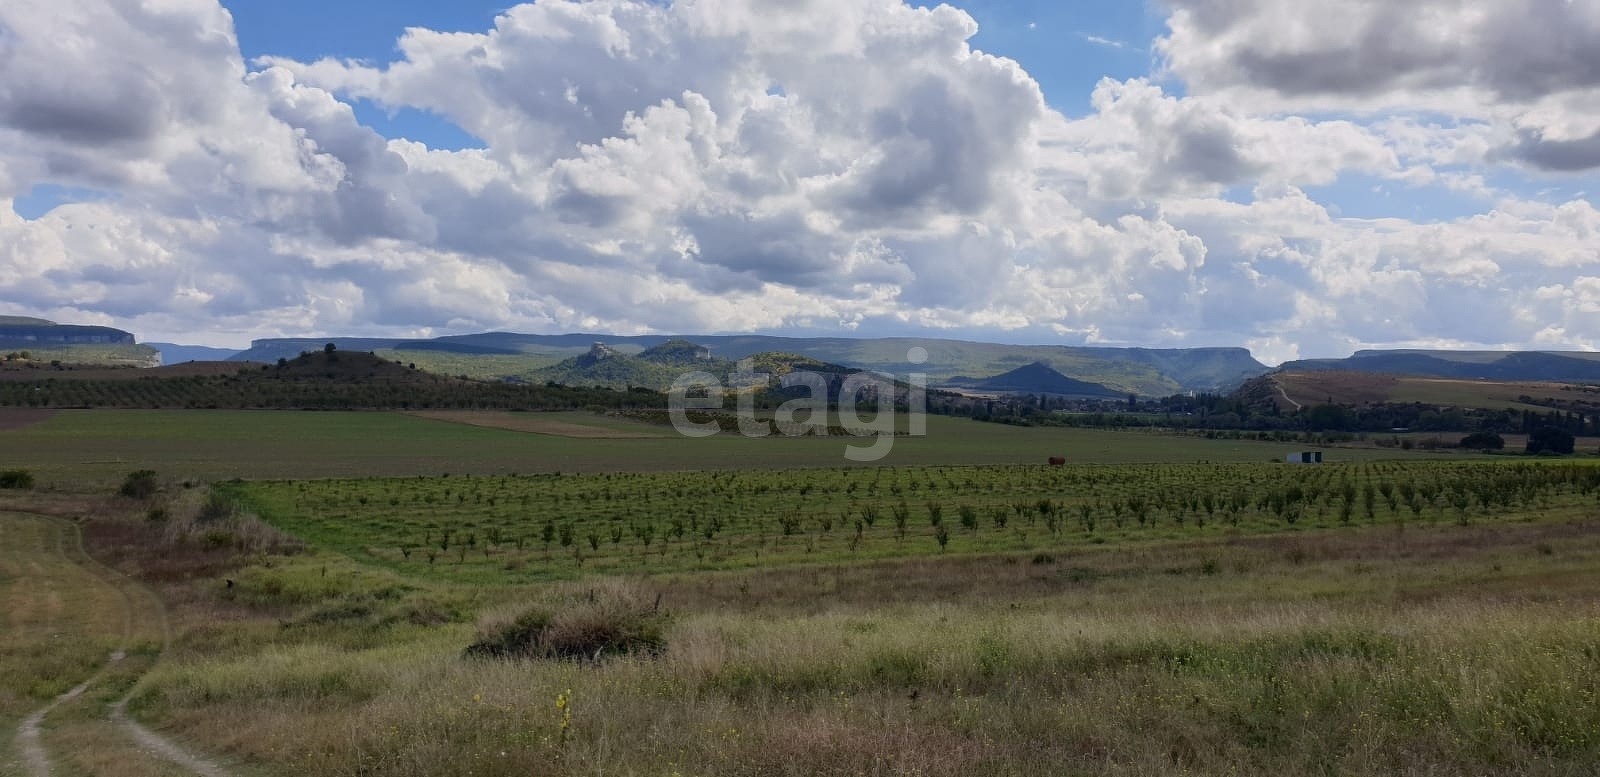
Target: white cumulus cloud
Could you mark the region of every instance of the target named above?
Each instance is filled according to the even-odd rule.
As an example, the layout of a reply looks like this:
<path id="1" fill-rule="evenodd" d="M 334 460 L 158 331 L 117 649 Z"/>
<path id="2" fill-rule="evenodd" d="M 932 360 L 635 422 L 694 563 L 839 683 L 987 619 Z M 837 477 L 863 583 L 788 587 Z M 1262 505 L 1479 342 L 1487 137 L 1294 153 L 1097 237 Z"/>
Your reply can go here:
<path id="1" fill-rule="evenodd" d="M 1593 332 L 1600 220 L 1590 200 L 1517 196 L 1505 179 L 1600 166 L 1600 112 L 1592 52 L 1600 50 L 1595 1 L 1343 3 L 1336 25 L 1323 5 L 1269 0 L 1172 0 L 1161 73 L 1097 84 L 1081 117 L 1052 111 L 1034 78 L 1017 62 L 972 48 L 977 23 L 956 7 L 917 8 L 900 0 L 676 0 L 540 0 L 506 9 L 490 29 L 473 32 L 406 31 L 391 62 L 242 60 L 228 13 L 213 0 L 15 0 L 0 6 L 0 297 L 18 311 L 125 325 L 150 339 L 327 334 L 411 334 L 482 330 L 660 332 L 779 330 L 865 334 L 916 330 L 1073 342 L 1187 345 L 1250 344 L 1268 358 L 1337 353 L 1362 345 L 1441 342 L 1588 347 Z M 1466 196 L 1479 212 L 1447 220 L 1349 219 L 1310 192 L 1354 178 L 1380 180 L 1399 197 Z M 388 137 L 358 121 L 354 101 L 434 113 L 483 142 L 467 150 L 430 149 L 421 138 Z M 25 220 L 9 202 L 46 183 L 100 194 Z"/>

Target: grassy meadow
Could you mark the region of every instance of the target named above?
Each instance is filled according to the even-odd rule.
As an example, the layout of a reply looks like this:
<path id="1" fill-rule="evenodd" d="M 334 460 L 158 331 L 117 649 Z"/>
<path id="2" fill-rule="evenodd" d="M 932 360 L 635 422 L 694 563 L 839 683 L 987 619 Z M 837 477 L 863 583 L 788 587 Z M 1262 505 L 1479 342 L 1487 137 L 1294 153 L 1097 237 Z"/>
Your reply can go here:
<path id="1" fill-rule="evenodd" d="M 27 713 L 84 680 L 124 639 L 125 624 L 118 590 L 67 560 L 75 552 L 77 539 L 70 526 L 47 518 L 7 514 L 0 516 L 0 618 L 0 719 L 14 723 Z M 11 744 L 9 738 L 0 742 L 0 754 Z"/>
<path id="2" fill-rule="evenodd" d="M 96 563 L 83 550 L 78 526 L 68 521 L 44 515 L 0 512 L 0 733 L 0 773 L 30 774 L 23 751 L 30 748 L 75 754 L 61 763 L 67 774 L 110 774 L 105 768 L 82 768 L 99 762 L 121 775 L 161 774 L 161 764 L 129 747 L 106 747 L 97 708 L 125 692 L 152 665 L 162 639 L 159 608 L 147 592 Z M 28 740 L 9 733 L 26 725 L 23 719 L 49 707 L 48 725 Z M 93 683 L 83 695 L 52 704 L 56 698 L 85 682 Z"/>
<path id="3" fill-rule="evenodd" d="M 584 350 L 575 348 L 575 352 L 500 354 L 461 354 L 439 351 L 417 350 L 379 350 L 374 352 L 382 358 L 415 365 L 420 369 L 440 375 L 462 376 L 483 380 L 498 380 L 510 376 L 532 380 L 539 369 L 553 365 Z"/>
<path id="4" fill-rule="evenodd" d="M 577 426 L 638 429 L 651 439 L 584 439 L 478 426 L 399 413 L 202 410 L 39 410 L 39 422 L 0 429 L 0 469 L 25 466 L 47 481 L 115 483 L 126 472 L 147 467 L 186 480 L 292 479 L 554 472 L 634 472 L 751 469 L 773 470 L 846 466 L 845 445 L 866 446 L 868 441 L 850 438 L 748 438 L 729 433 L 698 439 L 684 438 L 663 427 L 577 413 L 536 414 Z M 1050 456 L 1063 456 L 1074 462 L 1127 463 L 1278 461 L 1300 445 L 1210 440 L 1165 434 L 1072 429 L 1033 429 L 936 416 L 927 418 L 927 436 L 895 438 L 893 452 L 879 464 L 894 466 L 1040 463 Z M 1368 448 L 1349 448 L 1335 454 L 1346 460 L 1369 460 L 1401 454 Z"/>
<path id="5" fill-rule="evenodd" d="M 455 586 L 406 578 L 319 553 L 255 569 L 249 583 L 214 607 L 273 614 L 193 627 L 134 697 L 136 712 L 234 759 L 277 773 L 430 775 L 1063 774 L 1587 774 L 1600 757 L 1600 577 L 1594 575 L 1600 539 L 1589 523 L 1560 521 L 1483 526 L 1371 527 L 1303 536 L 1085 548 L 1064 553 L 952 556 L 635 579 L 595 579 L 549 587 Z M 514 610 L 535 603 L 592 611 L 628 599 L 660 602 L 669 619 L 661 653 L 599 661 L 470 659 L 461 651 L 476 638 L 470 612 Z"/>
<path id="6" fill-rule="evenodd" d="M 892 455 L 873 466 L 846 462 L 843 439 L 680 438 L 655 427 L 577 413 L 434 419 L 396 413 L 184 411 L 62 411 L 0 428 L 0 470 L 29 468 L 38 482 L 31 491 L 0 491 L 0 591 L 11 623 L 104 624 L 69 651 L 45 651 L 39 631 L 0 631 L 0 723 L 10 724 L 97 669 L 94 656 L 116 646 L 123 621 L 155 622 L 132 588 L 98 587 L 66 543 L 75 522 L 91 555 L 160 593 L 171 640 L 109 670 L 103 683 L 47 716 L 42 741 L 63 774 L 164 774 L 103 717 L 104 706 L 127 693 L 133 717 L 241 775 L 621 775 L 699 777 L 734 775 L 1586 775 L 1600 758 L 1600 465 L 1591 460 L 1412 454 L 1376 448 L 1332 449 L 1327 466 L 1274 464 L 1296 446 L 1134 432 L 1021 428 L 934 417 L 927 438 L 896 438 Z M 97 594 L 53 599 L 39 564 Z M 156 470 L 155 492 L 114 495 L 127 472 Z"/>

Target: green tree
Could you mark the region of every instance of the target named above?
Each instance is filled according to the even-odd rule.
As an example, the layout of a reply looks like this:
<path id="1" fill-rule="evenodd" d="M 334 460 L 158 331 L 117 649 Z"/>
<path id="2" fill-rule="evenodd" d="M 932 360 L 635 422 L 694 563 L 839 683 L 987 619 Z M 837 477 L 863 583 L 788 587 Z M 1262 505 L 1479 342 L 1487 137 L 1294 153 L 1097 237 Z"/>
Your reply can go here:
<path id="1" fill-rule="evenodd" d="M 1553 454 L 1564 455 L 1573 453 L 1575 445 L 1575 439 L 1572 433 L 1554 426 L 1545 426 L 1537 429 L 1530 435 L 1524 451 L 1529 454 Z"/>
<path id="2" fill-rule="evenodd" d="M 1499 435 L 1492 432 L 1478 432 L 1463 438 L 1458 446 L 1465 449 L 1480 450 L 1502 450 L 1505 445 L 1504 439 Z"/>

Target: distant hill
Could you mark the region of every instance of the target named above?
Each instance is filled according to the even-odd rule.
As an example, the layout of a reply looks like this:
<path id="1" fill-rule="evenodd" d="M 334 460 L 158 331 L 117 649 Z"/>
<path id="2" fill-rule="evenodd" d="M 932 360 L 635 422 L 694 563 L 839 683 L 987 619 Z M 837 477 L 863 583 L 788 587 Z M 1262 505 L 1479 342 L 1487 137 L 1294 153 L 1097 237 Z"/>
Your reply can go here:
<path id="1" fill-rule="evenodd" d="M 673 339 L 659 345 L 653 346 L 639 353 L 637 358 L 650 363 L 676 367 L 691 367 L 703 364 L 712 359 L 710 348 L 682 339 Z"/>
<path id="2" fill-rule="evenodd" d="M 32 359 L 46 362 L 57 361 L 65 363 L 113 366 L 154 366 L 160 362 L 156 349 L 137 344 L 133 333 L 109 327 L 61 324 L 42 319 L 16 316 L 0 316 L 0 354 L 26 352 Z"/>
<path id="3" fill-rule="evenodd" d="M 454 373 L 488 377 L 514 373 L 526 379 L 555 359 L 575 358 L 587 353 L 597 341 L 619 354 L 633 356 L 676 342 L 664 358 L 682 360 L 690 354 L 672 350 L 687 342 L 709 351 L 710 357 L 732 361 L 764 353 L 785 353 L 852 368 L 887 372 L 902 376 L 914 370 L 926 374 L 935 386 L 958 376 L 996 375 L 1039 362 L 1072 379 L 1101 385 L 1118 394 L 1135 393 L 1144 396 L 1162 396 L 1184 392 L 1226 392 L 1269 370 L 1242 348 L 1151 349 L 1066 346 L 1024 346 L 926 338 L 800 338 L 759 335 L 731 335 L 678 337 L 661 335 L 616 337 L 600 334 L 537 335 L 497 332 L 422 340 L 355 338 L 311 338 L 258 340 L 233 359 L 270 362 L 320 348 L 332 341 L 342 350 L 447 353 L 461 358 L 440 359 Z M 912 365 L 907 354 L 915 347 L 928 351 L 927 362 Z M 528 369 L 517 369 L 513 362 L 521 356 L 529 359 Z M 483 369 L 473 369 L 474 356 L 483 358 Z M 666 363 L 652 357 L 651 363 Z"/>
<path id="4" fill-rule="evenodd" d="M 1325 370 L 1399 374 L 1473 380 L 1510 381 L 1600 382 L 1600 353 L 1544 351 L 1437 351 L 1408 349 L 1404 350 L 1360 351 L 1347 359 L 1318 359 L 1289 362 L 1280 366 L 1279 371 L 1302 372 Z"/>
<path id="5" fill-rule="evenodd" d="M 182 345 L 167 343 L 144 343 L 159 352 L 162 365 L 180 364 L 192 361 L 208 362 L 229 360 L 240 352 L 236 349 L 216 348 L 211 347 Z"/>
<path id="6" fill-rule="evenodd" d="M 991 393 L 1015 394 L 1019 393 L 1055 395 L 1075 398 L 1120 399 L 1126 395 L 1099 384 L 1082 381 L 1067 377 L 1043 362 L 1036 362 L 987 379 L 958 377 L 946 382 L 950 387 Z"/>
<path id="7" fill-rule="evenodd" d="M 134 335 L 125 331 L 108 327 L 59 324 L 41 319 L 18 317 L 2 317 L 0 321 L 0 348 L 33 347 L 53 347 L 77 345 L 134 345 L 137 341 Z"/>
<path id="8" fill-rule="evenodd" d="M 85 369 L 34 363 L 24 366 L 0 363 L 0 407 L 74 407 L 341 410 L 388 409 L 413 410 L 436 409 L 569 410 L 591 407 L 619 409 L 663 409 L 666 396 L 648 391 L 617 392 L 606 389 L 537 386 L 466 380 L 433 374 L 368 353 L 320 350 L 279 363 L 197 362 L 150 369 Z"/>
<path id="9" fill-rule="evenodd" d="M 615 388 L 644 387 L 665 392 L 680 376 L 693 371 L 706 372 L 725 382 L 738 373 L 739 363 L 733 359 L 709 356 L 710 352 L 705 346 L 682 339 L 674 339 L 631 355 L 611 347 L 608 343 L 596 342 L 585 353 L 532 372 L 536 381 L 572 386 L 593 386 Z M 767 374 L 777 378 L 799 368 L 835 376 L 853 373 L 859 370 L 794 354 L 771 352 L 740 357 L 750 361 L 750 372 Z"/>
<path id="10" fill-rule="evenodd" d="M 1589 403 L 1595 392 L 1592 387 L 1559 382 L 1481 380 L 1345 370 L 1317 370 L 1313 371 L 1279 371 L 1248 382 L 1234 395 L 1248 406 L 1260 409 L 1274 406 L 1281 412 L 1289 412 L 1303 407 L 1330 404 L 1352 407 L 1387 404 L 1417 404 L 1440 407 L 1474 408 L 1488 410 L 1545 410 L 1551 407 L 1567 408 Z"/>
<path id="11" fill-rule="evenodd" d="M 534 380 L 569 386 L 595 386 L 615 388 L 647 387 L 662 390 L 670 386 L 674 379 L 684 371 L 664 364 L 627 355 L 616 350 L 603 343 L 592 343 L 589 350 L 579 355 L 533 372 Z"/>
<path id="12" fill-rule="evenodd" d="M 406 340 L 377 338 L 286 338 L 253 341 L 250 348 L 234 354 L 229 360 L 234 361 L 275 362 L 281 358 L 293 359 L 305 353 L 321 351 L 327 343 L 334 343 L 339 351 L 355 352 L 360 351 L 368 352 L 387 349 L 394 349 Z"/>

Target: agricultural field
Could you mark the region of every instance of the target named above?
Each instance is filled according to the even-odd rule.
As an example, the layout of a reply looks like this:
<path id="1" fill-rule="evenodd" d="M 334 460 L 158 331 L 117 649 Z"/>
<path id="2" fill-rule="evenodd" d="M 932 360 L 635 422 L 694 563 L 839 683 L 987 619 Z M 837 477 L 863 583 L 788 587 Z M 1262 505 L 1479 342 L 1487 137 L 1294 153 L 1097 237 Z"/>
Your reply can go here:
<path id="1" fill-rule="evenodd" d="M 1560 383 L 1469 380 L 1347 371 L 1280 372 L 1271 378 L 1282 391 L 1280 409 L 1291 410 L 1296 404 L 1305 406 L 1328 403 L 1347 405 L 1394 403 L 1417 403 L 1450 407 L 1547 411 L 1548 407 L 1522 402 L 1520 397 L 1568 403 L 1585 397 L 1582 388 Z"/>
<path id="2" fill-rule="evenodd" d="M 564 414 L 467 411 L 416 411 L 410 415 L 431 420 L 466 424 L 473 426 L 581 439 L 635 439 L 669 436 L 673 431 L 633 421 L 593 414 Z"/>
<path id="3" fill-rule="evenodd" d="M 668 428 L 579 413 L 525 414 L 542 420 L 605 429 L 639 430 L 651 439 L 581 439 L 436 420 L 389 412 L 78 410 L 47 411 L 3 410 L 4 417 L 43 419 L 9 428 L 0 423 L 0 469 L 26 466 L 48 482 L 112 483 L 128 471 L 149 468 L 182 480 L 294 479 L 556 472 L 618 472 L 837 467 L 845 465 L 845 445 L 865 446 L 870 441 L 845 438 L 745 438 L 732 433 L 698 439 L 681 438 Z M 1186 462 L 1238 462 L 1280 460 L 1299 445 L 1217 440 L 1154 433 L 1025 428 L 930 416 L 926 437 L 896 437 L 893 452 L 880 463 L 894 466 L 1034 463 L 1060 455 L 1074 462 L 1137 463 Z M 1335 458 L 1365 460 L 1406 455 L 1370 448 L 1339 449 Z"/>
<path id="4" fill-rule="evenodd" d="M 956 553 L 1071 549 L 1088 544 L 1192 540 L 1245 534 L 1294 532 L 1356 525 L 1493 521 L 1535 510 L 1550 516 L 1580 516 L 1600 505 L 1600 467 L 1589 464 L 1379 463 L 1300 467 L 1279 464 L 1014 466 L 823 469 L 801 471 L 509 476 L 264 482 L 224 485 L 221 492 L 296 537 L 404 575 L 484 582 L 572 579 L 591 574 L 659 574 Z"/>
<path id="5" fill-rule="evenodd" d="M 1066 511 L 1061 538 L 995 552 L 909 537 L 895 558 L 851 557 L 843 543 L 786 556 L 774 536 L 760 565 L 706 572 L 677 547 L 621 577 L 593 558 L 572 581 L 527 582 L 548 574 L 507 567 L 508 551 L 481 563 L 383 559 L 332 527 L 267 515 L 312 543 L 308 553 L 260 558 L 218 580 L 190 584 L 178 596 L 204 602 L 167 658 L 138 684 L 129 709 L 166 732 L 262 774 L 395 775 L 1010 775 L 1587 774 L 1600 755 L 1600 533 L 1589 466 L 1511 466 L 1492 462 L 1349 465 L 1280 479 L 1269 464 L 1182 472 L 1223 493 L 1241 486 L 1268 504 L 1247 518 L 1178 526 L 1170 514 L 1142 530 L 1087 529 Z M 399 482 L 242 485 L 244 499 L 302 499 L 312 512 L 351 511 L 345 526 L 394 509 L 361 506 Z M 1032 493 L 1162 485 L 1161 467 L 1070 468 Z M 1026 489 L 1025 469 L 915 468 L 882 472 L 969 496 L 963 475 L 994 474 L 1004 490 Z M 569 511 L 606 484 L 639 499 L 654 477 L 570 476 Z M 1390 511 L 1380 489 L 1368 519 L 1364 485 L 1388 482 L 1446 504 Z M 750 474 L 729 483 L 753 502 L 792 473 Z M 534 633 L 535 653 L 495 659 L 495 649 Z M 1297 521 L 1276 520 L 1277 503 L 1301 488 Z M 416 487 L 438 497 L 468 482 L 453 476 Z M 848 489 L 856 471 L 805 473 Z M 518 481 L 473 477 L 484 494 Z M 880 550 L 897 543 L 881 522 L 872 540 Z M 1032 531 L 1048 536 L 1049 513 L 1031 520 Z M 1489 495 L 1458 509 L 1457 493 Z M 751 527 L 722 530 L 748 540 Z"/>
<path id="6" fill-rule="evenodd" d="M 0 381 L 21 382 L 36 382 L 44 380 L 67 381 L 122 381 L 135 382 L 148 379 L 234 376 L 246 372 L 259 371 L 263 365 L 249 362 L 191 362 L 155 367 L 110 367 L 98 365 L 63 365 L 56 367 L 35 360 L 25 365 L 0 365 Z"/>
<path id="7" fill-rule="evenodd" d="M 1297 446 L 1136 432 L 1014 427 L 932 416 L 927 438 L 898 437 L 884 462 L 848 464 L 841 439 L 682 438 L 659 426 L 585 413 L 452 414 L 65 410 L 0 415 L 0 470 L 29 469 L 33 488 L 0 488 L 0 592 L 13 618 L 46 619 L 85 634 L 72 651 L 46 652 L 10 631 L 0 642 L 0 768 L 22 764 L 12 728 L 82 677 L 88 690 L 40 713 L 35 742 L 59 774 L 506 776 L 533 775 L 1011 775 L 1590 774 L 1600 755 L 1600 466 L 1587 457 L 1536 459 L 1335 447 L 1322 467 L 1277 463 Z M 122 586 L 70 551 L 75 526 L 91 556 L 158 591 L 167 612 L 152 614 L 131 585 Z M 41 562 L 84 594 L 52 597 L 53 584 L 18 587 Z M 47 670 L 63 661 L 38 687 L 5 680 Z M 107 664 L 102 654 L 132 639 L 128 659 Z M 147 736 L 189 755 L 166 761 Z M 171 633 L 122 636 L 160 621 Z"/>

